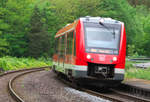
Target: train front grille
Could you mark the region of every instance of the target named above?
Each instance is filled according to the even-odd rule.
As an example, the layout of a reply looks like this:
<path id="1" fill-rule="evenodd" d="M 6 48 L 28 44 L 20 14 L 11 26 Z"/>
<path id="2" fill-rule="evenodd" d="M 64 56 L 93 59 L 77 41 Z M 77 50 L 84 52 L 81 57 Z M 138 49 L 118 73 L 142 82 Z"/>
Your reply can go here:
<path id="1" fill-rule="evenodd" d="M 96 77 L 105 79 L 108 78 L 113 78 L 114 74 L 114 66 L 116 65 L 110 65 L 102 64 L 88 63 L 88 76 Z"/>

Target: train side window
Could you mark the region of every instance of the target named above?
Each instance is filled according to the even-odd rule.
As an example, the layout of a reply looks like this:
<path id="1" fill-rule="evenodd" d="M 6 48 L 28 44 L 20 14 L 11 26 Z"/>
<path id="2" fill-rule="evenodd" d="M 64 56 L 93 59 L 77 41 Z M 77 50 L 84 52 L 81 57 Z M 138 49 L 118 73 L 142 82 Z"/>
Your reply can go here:
<path id="1" fill-rule="evenodd" d="M 65 43 L 64 41 L 65 45 L 65 50 L 64 48 L 65 52 L 64 51 L 66 57 L 67 52 L 67 33 L 65 33 Z"/>
<path id="2" fill-rule="evenodd" d="M 59 39 L 57 37 L 55 40 L 55 49 L 56 53 L 55 51 L 56 55 L 58 53 L 58 49 Z"/>
<path id="3" fill-rule="evenodd" d="M 73 42 L 73 32 L 69 32 L 68 36 L 67 37 L 67 45 L 68 43 L 67 50 L 67 54 L 72 54 Z"/>
<path id="4" fill-rule="evenodd" d="M 61 37 L 59 37 L 58 40 L 58 54 L 60 58 L 61 50 Z"/>
<path id="5" fill-rule="evenodd" d="M 67 34 L 67 43 L 66 54 L 70 54 L 68 53 L 69 51 L 69 34 Z"/>
<path id="6" fill-rule="evenodd" d="M 65 50 L 65 36 L 62 36 L 61 44 L 60 57 L 63 58 Z"/>

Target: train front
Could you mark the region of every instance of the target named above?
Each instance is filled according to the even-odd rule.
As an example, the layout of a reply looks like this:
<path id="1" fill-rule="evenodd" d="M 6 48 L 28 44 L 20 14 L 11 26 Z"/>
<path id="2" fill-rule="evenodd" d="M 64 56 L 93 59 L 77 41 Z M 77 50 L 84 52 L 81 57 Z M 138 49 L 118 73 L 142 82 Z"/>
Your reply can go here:
<path id="1" fill-rule="evenodd" d="M 126 46 L 126 35 L 124 25 L 124 23 L 110 18 L 90 17 L 86 17 L 84 18 L 80 18 L 79 22 L 76 29 L 77 35 L 76 34 L 77 44 L 77 50 L 76 48 L 77 56 L 76 54 L 77 58 L 76 64 L 78 65 L 78 70 L 73 73 L 77 76 L 76 77 L 88 79 L 92 79 L 92 81 L 97 80 L 94 82 L 98 82 L 102 83 L 103 82 L 108 85 L 112 86 L 112 82 L 115 86 L 115 84 L 120 83 L 123 79 L 124 81 L 125 66 Z"/>

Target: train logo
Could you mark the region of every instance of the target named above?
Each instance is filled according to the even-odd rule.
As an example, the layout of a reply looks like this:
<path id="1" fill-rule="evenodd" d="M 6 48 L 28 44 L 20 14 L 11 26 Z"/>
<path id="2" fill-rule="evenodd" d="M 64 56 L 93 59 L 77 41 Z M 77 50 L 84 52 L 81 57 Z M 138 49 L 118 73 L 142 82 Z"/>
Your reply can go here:
<path id="1" fill-rule="evenodd" d="M 99 60 L 101 61 L 105 61 L 105 55 L 99 55 Z"/>

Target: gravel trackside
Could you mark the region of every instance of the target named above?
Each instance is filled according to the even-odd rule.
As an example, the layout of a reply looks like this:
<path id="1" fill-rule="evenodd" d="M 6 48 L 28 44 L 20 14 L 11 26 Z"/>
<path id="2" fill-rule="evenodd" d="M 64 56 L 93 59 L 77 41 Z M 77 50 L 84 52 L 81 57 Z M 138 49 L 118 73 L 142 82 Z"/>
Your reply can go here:
<path id="1" fill-rule="evenodd" d="M 8 91 L 8 83 L 11 78 L 21 73 L 19 72 L 15 72 L 17 73 L 13 73 L 6 75 L 0 77 L 0 102 L 15 102 L 10 95 Z"/>
<path id="2" fill-rule="evenodd" d="M 26 102 L 109 102 L 109 101 L 102 99 L 98 97 L 87 94 L 88 93 L 81 92 L 77 90 L 70 88 L 69 87 L 58 80 L 55 74 L 51 71 L 41 71 L 39 72 L 31 73 L 19 78 L 16 82 L 15 89 L 17 89 L 18 94 L 22 96 L 22 97 L 25 101 Z"/>
<path id="3" fill-rule="evenodd" d="M 83 99 L 85 102 L 111 102 L 107 100 L 105 100 L 96 96 L 89 95 L 88 93 L 82 92 L 68 87 L 65 87 L 65 90 L 71 95 L 75 97 L 79 97 Z M 81 101 L 77 101 L 75 102 L 79 102 Z M 85 100 L 86 100 L 87 101 L 85 101 Z"/>

